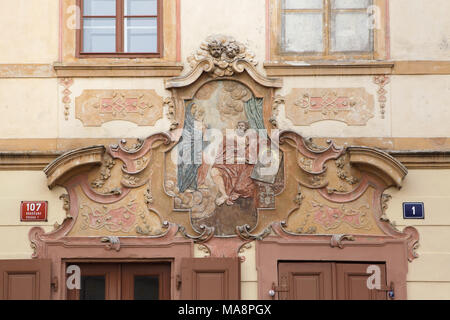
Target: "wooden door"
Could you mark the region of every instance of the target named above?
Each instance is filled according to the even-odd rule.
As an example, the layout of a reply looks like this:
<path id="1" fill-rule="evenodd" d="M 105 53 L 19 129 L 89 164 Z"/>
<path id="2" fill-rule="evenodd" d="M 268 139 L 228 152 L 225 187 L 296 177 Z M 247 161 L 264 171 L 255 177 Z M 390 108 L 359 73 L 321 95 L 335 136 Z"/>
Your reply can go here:
<path id="1" fill-rule="evenodd" d="M 126 264 L 122 266 L 122 300 L 170 300 L 170 264 Z"/>
<path id="2" fill-rule="evenodd" d="M 278 269 L 279 275 L 277 291 L 278 293 L 278 299 L 299 300 L 364 300 L 383 300 L 387 299 L 387 292 L 382 290 L 370 289 L 367 284 L 368 277 L 372 275 L 367 272 L 369 266 L 377 266 L 380 270 L 380 284 L 383 290 L 386 286 L 386 272 L 384 264 L 376 263 L 352 263 L 330 262 L 280 262 Z"/>
<path id="3" fill-rule="evenodd" d="M 329 300 L 333 298 L 332 267 L 332 263 L 301 263 L 295 262 L 293 263 L 281 263 L 279 266 L 279 284 L 282 288 L 280 292 L 279 299 L 298 300 Z"/>
<path id="4" fill-rule="evenodd" d="M 240 300 L 240 263 L 238 258 L 187 258 L 182 260 L 181 265 L 182 272 L 181 293 L 181 299 L 190 300 Z"/>
<path id="5" fill-rule="evenodd" d="M 79 266 L 81 271 L 81 289 L 67 290 L 67 299 L 72 300 L 153 300 L 170 299 L 170 263 L 72 263 Z"/>
<path id="6" fill-rule="evenodd" d="M 373 265 L 379 267 L 380 269 L 381 286 L 385 287 L 386 283 L 386 279 L 385 264 L 380 264 L 342 263 L 336 263 L 337 299 L 342 300 L 387 300 L 387 292 L 368 288 L 367 284 L 367 280 L 370 275 L 367 271 L 368 266 Z"/>
<path id="7" fill-rule="evenodd" d="M 30 259 L 26 260 L 0 260 L 0 300 L 46 300 L 50 299 L 51 283 L 51 261 L 42 259 Z"/>
<path id="8" fill-rule="evenodd" d="M 81 271 L 81 279 L 80 283 L 81 287 L 79 290 L 75 289 L 67 291 L 67 298 L 70 300 L 117 300 L 120 296 L 120 264 L 80 264 L 76 263 L 75 265 L 79 266 Z"/>

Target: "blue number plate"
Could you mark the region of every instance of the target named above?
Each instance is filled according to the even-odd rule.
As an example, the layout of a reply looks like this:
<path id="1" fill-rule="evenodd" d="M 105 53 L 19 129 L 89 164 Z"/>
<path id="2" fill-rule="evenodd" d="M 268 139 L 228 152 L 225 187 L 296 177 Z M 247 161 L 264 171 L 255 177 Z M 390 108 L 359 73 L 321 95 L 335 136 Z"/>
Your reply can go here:
<path id="1" fill-rule="evenodd" d="M 403 218 L 406 219 L 424 219 L 424 204 L 420 202 L 406 202 L 404 203 L 403 204 Z"/>

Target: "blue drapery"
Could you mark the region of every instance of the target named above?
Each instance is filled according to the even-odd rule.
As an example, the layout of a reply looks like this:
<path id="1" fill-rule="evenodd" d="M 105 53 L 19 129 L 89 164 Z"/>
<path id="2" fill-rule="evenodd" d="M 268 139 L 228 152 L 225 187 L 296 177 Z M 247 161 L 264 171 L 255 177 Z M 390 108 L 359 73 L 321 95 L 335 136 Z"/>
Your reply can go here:
<path id="1" fill-rule="evenodd" d="M 252 97 L 252 98 L 248 100 L 245 104 L 244 110 L 246 115 L 251 129 L 257 130 L 261 130 L 266 128 L 264 126 L 263 113 L 263 99 L 261 98 L 256 98 Z"/>
<path id="2" fill-rule="evenodd" d="M 178 146 L 178 159 L 177 182 L 180 193 L 183 192 L 190 187 L 195 190 L 197 189 L 197 176 L 198 168 L 200 167 L 202 158 L 202 150 L 204 146 L 197 151 L 194 147 L 195 143 L 202 143 L 202 133 L 195 130 L 195 120 L 192 114 L 192 107 L 195 103 L 190 103 L 186 109 L 184 126 L 181 140 Z"/>

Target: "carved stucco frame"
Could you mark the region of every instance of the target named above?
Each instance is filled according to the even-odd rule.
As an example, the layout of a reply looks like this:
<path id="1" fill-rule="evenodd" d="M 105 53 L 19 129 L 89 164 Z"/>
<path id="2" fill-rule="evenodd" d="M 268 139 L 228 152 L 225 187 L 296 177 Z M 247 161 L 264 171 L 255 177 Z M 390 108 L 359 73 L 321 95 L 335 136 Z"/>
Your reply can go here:
<path id="1" fill-rule="evenodd" d="M 43 228 L 31 228 L 29 236 L 35 251 L 32 258 L 48 258 L 52 260 L 52 270 L 62 284 L 64 278 L 65 262 L 80 259 L 100 259 L 104 261 L 128 261 L 131 257 L 140 261 L 163 260 L 172 261 L 172 298 L 179 298 L 175 278 L 179 274 L 181 257 L 193 257 L 193 242 L 199 242 L 206 246 L 211 256 L 237 256 L 240 248 L 250 241 L 257 239 L 256 247 L 259 285 L 258 283 L 259 299 L 269 299 L 268 291 L 273 282 L 277 283 L 278 272 L 277 263 L 284 260 L 309 261 L 355 261 L 386 262 L 387 280 L 395 283 L 397 299 L 406 299 L 406 277 L 409 261 L 417 257 L 414 251 L 418 243 L 419 236 L 416 229 L 409 227 L 400 232 L 391 226 L 388 221 L 382 219 L 382 202 L 374 201 L 373 207 L 377 224 L 384 233 L 376 236 L 362 235 L 317 234 L 311 235 L 288 233 L 284 227 L 284 221 L 262 219 L 264 223 L 254 230 L 254 234 L 244 232 L 232 238 L 218 238 L 211 235 L 187 236 L 179 218 L 165 224 L 166 232 L 159 236 L 136 236 L 113 239 L 98 237 L 67 237 L 78 215 L 77 203 L 70 204 L 69 214 L 58 230 L 45 234 Z M 172 111 L 172 129 L 183 128 L 184 114 L 184 100 L 193 98 L 202 85 L 215 80 L 230 80 L 242 83 L 252 91 L 255 97 L 264 98 L 263 114 L 265 125 L 269 132 L 277 125 L 271 122 L 275 89 L 282 87 L 282 80 L 263 77 L 258 73 L 249 59 L 236 59 L 224 68 L 212 58 L 201 58 L 186 76 L 165 80 L 165 88 L 172 91 L 173 99 L 165 102 Z M 337 148 L 331 142 L 327 148 L 311 149 L 305 140 L 295 132 L 281 132 L 282 140 L 292 142 L 280 146 L 283 151 L 294 148 L 301 153 L 306 153 L 313 159 L 312 176 L 325 171 L 324 164 L 328 159 L 336 159 L 346 152 L 350 163 L 361 171 L 365 179 L 364 186 L 370 185 L 376 189 L 376 199 L 382 199 L 382 191 L 391 186 L 400 187 L 407 172 L 406 168 L 388 154 L 372 148 L 360 147 Z M 91 169 L 100 165 L 106 149 L 103 145 L 73 150 L 61 156 L 45 168 L 49 188 L 59 185 L 68 188 L 70 199 L 75 199 L 73 184 L 79 183 Z M 180 138 L 174 131 L 151 136 L 144 141 L 140 148 L 132 151 L 110 148 L 109 153 L 125 161 L 141 156 L 157 140 L 163 140 L 167 152 Z M 326 186 L 317 187 L 326 199 L 347 202 L 360 194 L 362 186 L 346 194 L 333 193 L 327 195 Z M 126 190 L 122 195 L 94 196 L 102 203 L 111 203 L 126 195 Z M 65 299 L 65 291 L 59 285 L 52 294 L 53 299 Z M 289 191 L 294 198 L 295 192 L 291 184 Z M 176 235 L 180 231 L 186 238 Z"/>
<path id="2" fill-rule="evenodd" d="M 47 182 L 50 189 L 58 185 L 64 187 L 69 190 L 69 197 L 65 196 L 67 203 L 67 215 L 63 222 L 54 232 L 46 233 L 42 227 L 33 227 L 29 232 L 29 238 L 34 252 L 31 258 L 40 259 L 50 259 L 53 277 L 51 298 L 56 300 L 61 299 L 66 299 L 65 271 L 68 263 L 81 262 L 156 262 L 165 261 L 171 263 L 171 299 L 179 299 L 181 292 L 177 286 L 177 278 L 181 273 L 181 259 L 186 258 L 192 258 L 194 254 L 194 246 L 191 240 L 178 236 L 179 226 L 172 223 L 164 223 L 165 232 L 159 236 L 129 236 L 113 237 L 91 236 L 86 237 L 74 236 L 68 236 L 76 221 L 79 213 L 77 202 L 77 197 L 72 186 L 80 182 L 89 170 L 101 164 L 102 158 L 106 150 L 105 146 L 92 146 L 71 151 L 61 156 L 47 166 L 44 170 L 47 176 Z M 97 197 L 108 198 L 108 201 L 115 201 L 116 195 L 104 196 L 96 195 Z"/>
<path id="3" fill-rule="evenodd" d="M 415 251 L 419 243 L 419 232 L 413 227 L 407 227 L 401 231 L 397 230 L 387 219 L 383 219 L 384 207 L 382 192 L 392 186 L 400 189 L 407 172 L 406 168 L 393 158 L 385 153 L 372 148 L 351 146 L 346 148 L 350 163 L 359 169 L 367 177 L 369 184 L 376 189 L 374 199 L 381 199 L 380 203 L 373 203 L 373 208 L 377 224 L 385 235 L 330 234 L 322 235 L 294 234 L 286 231 L 284 227 L 284 221 L 271 224 L 272 233 L 260 241 L 256 241 L 256 262 L 258 278 L 258 300 L 277 299 L 278 295 L 273 298 L 268 294 L 274 283 L 279 285 L 278 274 L 278 263 L 286 261 L 293 262 L 323 262 L 328 261 L 339 262 L 386 263 L 386 283 L 394 283 L 395 299 L 403 300 L 407 298 L 407 281 L 408 263 L 419 257 Z"/>
<path id="4" fill-rule="evenodd" d="M 113 262 L 117 263 L 130 262 L 156 262 L 165 261 L 171 263 L 171 299 L 179 299 L 181 292 L 177 286 L 177 278 L 181 273 L 181 259 L 193 257 L 193 243 L 189 240 L 175 236 L 178 231 L 178 226 L 170 223 L 167 233 L 160 238 L 142 237 L 119 237 L 117 242 L 107 237 L 72 237 L 66 236 L 74 219 L 66 219 L 61 227 L 56 231 L 46 234 L 42 228 L 38 227 L 32 228 L 29 233 L 29 238 L 34 249 L 33 258 L 51 260 L 52 287 L 51 298 L 55 300 L 66 300 L 67 294 L 65 282 L 67 276 L 65 272 L 68 264 L 87 262 Z"/>
<path id="5" fill-rule="evenodd" d="M 273 298 L 268 293 L 273 283 L 278 284 L 278 263 L 283 261 L 298 262 L 319 262 L 332 261 L 337 262 L 386 263 L 386 284 L 393 282 L 395 295 L 394 299 L 404 301 L 407 297 L 407 281 L 408 263 L 412 258 L 409 253 L 417 243 L 418 235 L 414 228 L 404 228 L 405 236 L 399 238 L 374 236 L 360 236 L 356 235 L 351 237 L 352 241 L 348 241 L 344 234 L 332 236 L 328 235 L 316 236 L 305 235 L 299 236 L 288 235 L 284 233 L 279 225 L 273 227 L 275 234 L 267 237 L 262 241 L 256 242 L 256 262 L 258 278 L 258 299 L 265 300 Z M 274 298 L 277 299 L 277 294 Z"/>

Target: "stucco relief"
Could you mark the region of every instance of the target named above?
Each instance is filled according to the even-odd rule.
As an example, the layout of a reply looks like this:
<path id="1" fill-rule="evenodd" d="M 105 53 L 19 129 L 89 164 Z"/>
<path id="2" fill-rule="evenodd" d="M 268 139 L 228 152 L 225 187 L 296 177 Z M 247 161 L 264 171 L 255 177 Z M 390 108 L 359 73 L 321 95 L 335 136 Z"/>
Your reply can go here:
<path id="1" fill-rule="evenodd" d="M 285 97 L 286 115 L 295 125 L 309 125 L 315 122 L 326 120 L 331 120 L 342 121 L 349 125 L 358 126 L 366 125 L 368 120 L 374 117 L 374 98 L 363 88 L 309 88 L 307 89 L 295 88 Z"/>
<path id="2" fill-rule="evenodd" d="M 390 79 L 389 75 L 381 75 L 377 76 L 375 75 L 373 80 L 376 85 L 377 83 L 378 88 L 377 92 L 379 105 L 380 105 L 380 113 L 381 119 L 385 119 L 386 107 L 387 99 L 386 94 L 388 93 L 386 89 L 385 88 L 386 85 L 390 83 Z"/>
<path id="3" fill-rule="evenodd" d="M 73 84 L 75 79 L 69 78 L 62 78 L 58 80 L 60 84 L 64 89 L 62 92 L 63 96 L 62 98 L 62 102 L 64 106 L 64 114 L 65 120 L 68 120 L 68 118 L 70 114 L 70 106 L 72 102 L 71 96 L 72 92 L 71 93 L 70 88 Z"/>
<path id="4" fill-rule="evenodd" d="M 228 36 L 222 35 L 212 35 L 205 40 L 200 46 L 199 50 L 188 58 L 188 62 L 193 69 L 199 64 L 203 62 L 208 62 L 211 74 L 214 77 L 232 76 L 236 72 L 241 72 L 237 63 L 239 60 L 246 61 L 253 65 L 257 64 L 256 60 L 254 60 L 254 54 L 249 51 L 243 44 Z"/>
<path id="5" fill-rule="evenodd" d="M 133 122 L 140 126 L 149 126 L 154 125 L 156 121 L 162 117 L 163 107 L 163 98 L 158 95 L 154 90 L 84 90 L 82 94 L 75 99 L 76 105 L 76 118 L 82 121 L 84 126 L 101 126 L 103 123 L 115 120 L 123 120 Z"/>
<path id="6" fill-rule="evenodd" d="M 165 84 L 173 96 L 164 103 L 170 108 L 172 127 L 168 132 L 158 133 L 134 143 L 123 140 L 106 148 L 93 147 L 72 151 L 55 160 L 45 169 L 50 187 L 61 185 L 69 191 L 71 219 L 66 220 L 61 227 L 49 236 L 36 229 L 29 234 L 38 250 L 49 239 L 59 237 L 71 242 L 81 237 L 129 236 L 160 239 L 169 233 L 197 243 L 202 243 L 212 256 L 235 255 L 246 242 L 274 237 L 299 241 L 310 241 L 328 239 L 328 245 L 337 234 L 355 236 L 355 245 L 361 241 L 387 241 L 399 239 L 414 248 L 419 236 L 412 228 L 400 233 L 383 219 L 383 191 L 391 186 L 400 187 L 407 171 L 400 163 L 386 153 L 366 147 L 338 147 L 332 141 L 320 146 L 292 131 L 280 131 L 271 120 L 274 110 L 283 99 L 275 95 L 275 89 L 282 87 L 281 80 L 263 77 L 254 68 L 254 64 L 241 55 L 241 48 L 232 65 L 222 68 L 220 62 L 232 58 L 224 56 L 224 43 L 209 41 L 214 44 L 220 43 L 221 55 L 214 56 L 217 48 L 211 46 L 205 61 L 200 59 L 186 76 L 167 80 Z M 369 110 L 371 96 L 362 89 L 351 89 L 341 92 L 335 89 L 335 97 L 347 97 L 329 105 L 329 96 L 320 101 L 322 110 L 316 111 L 310 108 L 307 113 L 338 117 L 347 112 L 345 121 L 356 121 L 350 113 L 350 108 L 360 108 L 357 118 L 360 122 L 364 111 L 373 112 L 373 102 Z M 293 95 L 285 98 L 287 106 L 297 100 L 300 89 L 296 89 Z M 260 159 L 261 155 L 268 158 L 272 170 L 263 174 L 260 170 L 268 164 Z M 351 97 L 357 97 L 366 102 L 351 104 Z"/>

